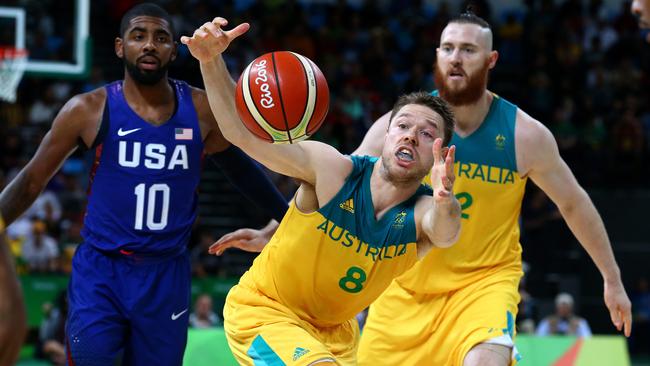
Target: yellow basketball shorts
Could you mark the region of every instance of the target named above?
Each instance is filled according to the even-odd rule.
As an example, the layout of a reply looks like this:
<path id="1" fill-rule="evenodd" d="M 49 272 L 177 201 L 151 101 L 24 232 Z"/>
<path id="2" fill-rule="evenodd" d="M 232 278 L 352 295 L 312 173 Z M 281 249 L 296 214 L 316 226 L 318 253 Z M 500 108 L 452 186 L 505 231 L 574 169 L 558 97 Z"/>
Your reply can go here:
<path id="1" fill-rule="evenodd" d="M 468 286 L 451 292 L 439 294 L 419 294 L 406 290 L 394 281 L 389 287 L 371 306 L 361 338 L 358 354 L 358 366 L 374 366 L 378 365 L 393 366 L 410 365 L 460 366 L 469 350 L 477 344 L 485 342 L 509 346 L 513 346 L 512 365 L 518 360 L 519 356 L 514 347 L 515 321 L 519 299 L 518 286 L 521 272 L 513 272 L 507 275 L 500 273 L 487 277 Z"/>
<path id="2" fill-rule="evenodd" d="M 359 338 L 359 330 L 357 320 L 353 319 L 340 325 L 324 328 L 320 328 L 300 318 L 285 306 L 255 290 L 240 284 L 232 288 L 228 294 L 224 308 L 224 326 L 229 346 L 237 361 L 242 365 L 308 365 L 316 361 L 328 360 L 344 366 L 356 364 L 356 355 Z"/>

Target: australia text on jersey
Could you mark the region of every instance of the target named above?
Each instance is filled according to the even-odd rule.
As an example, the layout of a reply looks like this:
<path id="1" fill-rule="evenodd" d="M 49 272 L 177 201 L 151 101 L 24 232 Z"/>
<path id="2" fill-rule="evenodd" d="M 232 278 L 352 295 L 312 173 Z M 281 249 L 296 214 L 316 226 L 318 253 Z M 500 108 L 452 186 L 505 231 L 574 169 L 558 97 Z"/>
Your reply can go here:
<path id="1" fill-rule="evenodd" d="M 367 257 L 370 256 L 373 262 L 380 260 L 385 260 L 404 255 L 406 251 L 408 243 L 392 244 L 388 244 L 381 247 L 373 246 L 361 240 L 347 230 L 337 225 L 333 222 L 327 219 L 315 228 L 328 235 L 332 241 L 340 243 L 343 247 L 354 250 L 358 253 Z"/>
<path id="2" fill-rule="evenodd" d="M 515 184 L 515 172 L 509 169 L 500 167 L 481 164 L 458 162 L 455 163 L 456 176 L 459 178 L 466 178 L 474 180 L 480 180 L 487 183 L 508 184 Z"/>

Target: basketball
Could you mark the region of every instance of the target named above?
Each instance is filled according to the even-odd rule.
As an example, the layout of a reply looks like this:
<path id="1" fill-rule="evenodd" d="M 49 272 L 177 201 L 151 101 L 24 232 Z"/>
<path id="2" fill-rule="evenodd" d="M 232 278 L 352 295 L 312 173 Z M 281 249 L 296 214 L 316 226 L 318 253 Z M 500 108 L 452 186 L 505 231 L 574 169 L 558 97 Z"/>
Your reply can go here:
<path id="1" fill-rule="evenodd" d="M 306 57 L 290 51 L 277 51 L 262 55 L 251 62 L 246 68 L 237 82 L 235 95 L 237 111 L 245 126 L 256 136 L 271 143 L 293 143 L 307 139 L 316 132 L 323 122 L 327 114 L 329 106 L 329 90 L 326 79 L 316 64 Z"/>

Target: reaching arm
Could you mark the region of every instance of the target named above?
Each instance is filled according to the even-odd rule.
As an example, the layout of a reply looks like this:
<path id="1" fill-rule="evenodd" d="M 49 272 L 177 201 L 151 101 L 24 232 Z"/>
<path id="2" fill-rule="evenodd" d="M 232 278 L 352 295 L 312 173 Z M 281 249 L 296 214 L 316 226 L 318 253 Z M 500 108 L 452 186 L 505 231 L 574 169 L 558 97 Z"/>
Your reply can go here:
<path id="1" fill-rule="evenodd" d="M 275 145 L 263 142 L 251 134 L 241 122 L 235 109 L 234 96 L 234 85 L 223 60 L 221 54 L 235 38 L 245 33 L 250 28 L 247 23 L 242 24 L 229 31 L 222 30 L 220 26 L 224 26 L 228 23 L 222 18 L 216 18 L 213 22 L 204 24 L 201 28 L 197 29 L 192 37 L 182 37 L 180 41 L 187 45 L 193 56 L 199 60 L 202 74 L 210 106 L 217 120 L 220 130 L 226 139 L 239 147 L 250 156 L 276 172 L 308 181 L 314 182 L 315 174 L 311 166 L 309 150 L 305 148 L 306 143 L 301 143 L 289 145 Z"/>
<path id="2" fill-rule="evenodd" d="M 611 319 L 619 331 L 624 328 L 625 335 L 629 337 L 631 330 L 631 305 L 621 280 L 620 270 L 616 262 L 604 224 L 594 205 L 585 191 L 578 183 L 568 166 L 560 157 L 557 145 L 550 131 L 538 122 L 521 112 L 517 119 L 516 144 L 518 163 L 530 177 L 549 197 L 558 207 L 568 226 L 595 263 L 604 280 L 604 294 L 605 302 L 610 312 Z"/>
<path id="3" fill-rule="evenodd" d="M 434 164 L 431 170 L 431 184 L 433 191 L 433 198 L 429 197 L 421 198 L 416 205 L 416 219 L 419 223 L 420 231 L 425 235 L 418 235 L 418 255 L 421 259 L 433 247 L 448 248 L 456 242 L 460 234 L 461 218 L 461 212 L 460 205 L 453 193 L 453 186 L 455 178 L 454 172 L 455 146 L 450 147 L 444 159 L 441 147 L 442 139 L 437 139 L 433 144 Z M 418 220 L 419 216 L 423 219 Z"/>
<path id="4" fill-rule="evenodd" d="M 270 144 L 262 141 L 247 130 L 240 120 L 235 107 L 233 82 L 221 56 L 232 40 L 246 32 L 250 28 L 247 23 L 241 24 L 229 31 L 225 31 L 220 28 L 228 23 L 225 19 L 217 17 L 212 22 L 206 23 L 194 32 L 192 37 L 182 37 L 180 41 L 187 45 L 192 55 L 199 60 L 210 107 L 215 115 L 221 132 L 226 139 L 239 147 L 250 156 L 275 172 L 296 178 L 316 186 L 319 201 L 328 201 L 338 190 L 352 167 L 351 161 L 330 146 L 318 142 L 308 141 L 285 145 Z M 316 184 L 317 176 L 324 177 L 321 186 Z"/>
<path id="5" fill-rule="evenodd" d="M 272 220 L 263 228 L 259 230 L 246 228 L 237 230 L 231 233 L 226 234 L 211 246 L 209 250 L 211 254 L 221 255 L 227 249 L 232 247 L 251 252 L 261 252 L 276 231 L 279 225 L 278 221 Z M 314 187 L 302 181 L 293 199 L 301 204 L 297 206 L 303 213 L 312 212 L 318 210 L 318 202 Z"/>
<path id="6" fill-rule="evenodd" d="M 210 108 L 209 102 L 205 91 L 200 89 L 193 89 L 193 99 L 201 127 L 202 132 L 207 132 L 204 141 L 204 152 L 210 160 L 218 166 L 235 188 L 251 201 L 263 209 L 273 218 L 280 221 L 284 215 L 288 207 L 285 199 L 258 164 L 251 159 L 237 147 L 233 145 L 225 139 Z"/>
<path id="7" fill-rule="evenodd" d="M 7 227 L 26 210 L 31 206 L 51 178 L 58 170 L 68 156 L 77 148 L 80 137 L 86 142 L 92 140 L 97 133 L 96 127 L 102 112 L 103 98 L 95 93 L 76 96 L 66 103 L 53 122 L 51 130 L 46 134 L 34 156 L 0 194 L 0 213 L 4 218 Z M 88 123 L 89 118 L 95 118 L 90 120 L 95 124 Z"/>
<path id="8" fill-rule="evenodd" d="M 280 224 L 276 220 L 271 220 L 265 227 L 259 230 L 247 228 L 239 229 L 233 232 L 224 235 L 216 242 L 210 246 L 209 251 L 210 254 L 221 255 L 227 248 L 236 248 L 250 252 L 261 252 L 268 243 Z"/>
<path id="9" fill-rule="evenodd" d="M 375 121 L 366 134 L 361 144 L 352 154 L 355 155 L 359 155 L 380 156 L 383 147 L 385 134 L 388 128 L 390 116 L 391 112 L 388 112 Z"/>
<path id="10" fill-rule="evenodd" d="M 224 235 L 210 247 L 209 252 L 212 254 L 221 255 L 227 248 L 236 248 L 250 252 L 261 252 L 277 229 L 280 220 L 276 219 L 277 221 L 273 220 L 260 230 L 248 228 L 239 229 L 233 232 Z M 355 155 L 361 155 L 380 156 L 384 141 L 384 137 L 388 126 L 390 111 L 378 119 L 367 132 L 361 144 L 352 154 Z M 420 246 L 430 248 L 431 247 L 424 244 Z M 429 220 L 435 220 L 431 216 Z"/>
<path id="11" fill-rule="evenodd" d="M 250 200 L 263 208 L 271 217 L 279 222 L 287 211 L 288 206 L 286 201 L 275 186 L 262 169 L 236 146 L 231 145 L 226 150 L 210 155 L 211 160 L 218 165 L 233 185 L 244 195 Z"/>

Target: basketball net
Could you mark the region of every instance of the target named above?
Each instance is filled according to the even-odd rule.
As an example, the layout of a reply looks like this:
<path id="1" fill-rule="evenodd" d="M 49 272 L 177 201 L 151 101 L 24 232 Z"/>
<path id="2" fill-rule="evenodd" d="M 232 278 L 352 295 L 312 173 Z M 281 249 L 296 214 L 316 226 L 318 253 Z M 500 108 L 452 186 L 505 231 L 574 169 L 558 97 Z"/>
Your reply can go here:
<path id="1" fill-rule="evenodd" d="M 28 54 L 26 50 L 22 49 L 18 49 L 11 47 L 0 47 L 0 99 L 7 101 L 12 103 L 16 101 L 16 91 L 24 73 L 27 62 L 27 58 Z"/>

